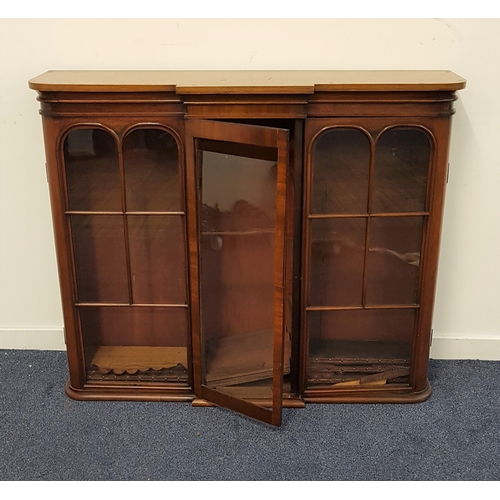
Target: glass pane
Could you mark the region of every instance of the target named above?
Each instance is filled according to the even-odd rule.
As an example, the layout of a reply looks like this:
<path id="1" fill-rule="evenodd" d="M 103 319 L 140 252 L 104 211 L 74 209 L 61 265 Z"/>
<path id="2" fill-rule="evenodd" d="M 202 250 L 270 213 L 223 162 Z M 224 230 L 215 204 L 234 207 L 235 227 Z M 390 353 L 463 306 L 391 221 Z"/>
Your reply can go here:
<path id="1" fill-rule="evenodd" d="M 370 143 L 368 138 L 362 131 L 355 129 L 339 128 L 323 132 L 314 144 L 312 159 L 312 178 L 311 213 L 367 213 L 368 180 L 370 159 Z"/>
<path id="2" fill-rule="evenodd" d="M 431 147 L 428 136 L 422 131 L 417 129 L 406 128 L 404 129 L 392 129 L 384 133 L 377 142 L 375 152 L 375 161 L 371 213 L 419 211 L 426 211 L 426 196 Z"/>
<path id="3" fill-rule="evenodd" d="M 406 382 L 409 372 L 411 349 L 411 342 L 416 313 L 414 309 L 370 310 L 308 312 L 309 349 L 308 368 L 308 385 L 336 385 L 349 387 L 353 386 L 380 385 L 397 382 Z"/>
<path id="4" fill-rule="evenodd" d="M 366 298 L 367 304 L 417 304 L 417 295 L 422 237 L 424 217 L 371 217 L 370 241 L 367 268 L 367 289 Z"/>
<path id="5" fill-rule="evenodd" d="M 311 220 L 311 253 L 309 297 L 309 304 L 314 306 L 319 305 L 337 306 L 348 305 L 362 305 L 362 295 L 366 222 L 365 218 L 336 218 L 332 219 L 321 219 Z"/>
<path id="6" fill-rule="evenodd" d="M 187 348 L 187 308 L 170 308 L 126 307 L 79 307 L 82 332 L 85 344 L 88 374 L 89 379 L 103 380 L 150 381 L 186 382 L 188 377 Z"/>
<path id="7" fill-rule="evenodd" d="M 64 142 L 64 158 L 69 206 L 69 210 L 80 211 L 122 211 L 121 201 L 120 180 L 117 147 L 114 138 L 106 131 L 99 129 L 79 129 L 70 131 Z"/>
<path id="8" fill-rule="evenodd" d="M 231 395 L 235 385 L 259 382 L 259 392 L 271 397 L 274 325 L 274 278 L 276 183 L 276 162 L 203 151 L 201 170 L 201 204 L 199 208 L 201 270 L 200 274 L 202 353 L 206 386 Z"/>
<path id="9" fill-rule="evenodd" d="M 178 149 L 177 144 L 173 137 L 167 131 L 156 129 L 135 129 L 125 137 L 123 144 L 123 157 L 125 173 L 127 211 L 182 211 L 181 202 L 181 188 L 179 178 L 179 172 Z"/>
<path id="10" fill-rule="evenodd" d="M 99 302 L 128 303 L 128 282 L 127 277 L 123 220 L 122 216 L 84 215 L 73 215 L 70 219 L 77 286 L 79 302 Z"/>
<path id="11" fill-rule="evenodd" d="M 129 215 L 128 220 L 132 285 L 134 302 L 145 304 L 149 303 L 182 304 L 187 304 L 186 277 L 186 260 L 183 216 L 135 216 Z"/>

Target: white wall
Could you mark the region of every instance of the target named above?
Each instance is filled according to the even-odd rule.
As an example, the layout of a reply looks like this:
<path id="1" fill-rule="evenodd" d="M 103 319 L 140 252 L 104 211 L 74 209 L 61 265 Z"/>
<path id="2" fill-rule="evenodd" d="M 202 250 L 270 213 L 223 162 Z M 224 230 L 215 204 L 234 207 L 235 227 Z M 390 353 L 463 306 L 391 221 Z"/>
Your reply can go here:
<path id="1" fill-rule="evenodd" d="M 451 149 L 451 173 L 448 187 L 438 289 L 435 311 L 433 356 L 500 359 L 500 194 L 497 187 L 500 183 L 500 107 L 497 97 L 500 86 L 500 65 L 496 63 L 500 50 L 500 19 L 235 19 L 30 19 L 0 19 L 0 348 L 64 348 L 62 337 L 62 320 L 45 172 L 41 125 L 35 93 L 27 88 L 27 80 L 49 69 L 448 69 L 468 79 L 468 87 L 459 93 Z"/>

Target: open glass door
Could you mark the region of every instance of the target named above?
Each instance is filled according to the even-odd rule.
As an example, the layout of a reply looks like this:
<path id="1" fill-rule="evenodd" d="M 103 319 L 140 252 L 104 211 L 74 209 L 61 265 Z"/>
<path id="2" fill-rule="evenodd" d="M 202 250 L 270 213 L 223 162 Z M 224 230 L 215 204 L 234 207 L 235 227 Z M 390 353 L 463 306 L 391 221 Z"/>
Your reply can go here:
<path id="1" fill-rule="evenodd" d="M 188 154 L 188 175 L 190 207 L 190 251 L 193 351 L 193 367 L 196 396 L 273 425 L 281 425 L 283 374 L 289 372 L 289 354 L 285 355 L 284 340 L 285 327 L 284 316 L 285 221 L 286 179 L 288 156 L 288 130 L 250 125 L 204 120 L 189 120 L 187 124 Z"/>

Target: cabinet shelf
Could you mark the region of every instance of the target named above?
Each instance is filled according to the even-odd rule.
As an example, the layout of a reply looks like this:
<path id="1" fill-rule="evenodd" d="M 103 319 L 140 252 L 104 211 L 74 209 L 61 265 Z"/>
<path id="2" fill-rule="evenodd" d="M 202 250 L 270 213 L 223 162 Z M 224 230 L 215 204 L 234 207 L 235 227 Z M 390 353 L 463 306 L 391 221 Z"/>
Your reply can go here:
<path id="1" fill-rule="evenodd" d="M 226 387 L 264 380 L 271 378 L 273 371 L 273 331 L 253 332 L 219 338 L 207 342 L 206 371 L 206 382 Z M 285 341 L 284 362 L 283 372 L 285 376 L 290 373 L 290 342 Z"/>
<path id="2" fill-rule="evenodd" d="M 410 371 L 410 358 L 404 356 L 411 352 L 411 345 L 403 343 L 383 341 L 355 341 L 341 340 L 331 341 L 313 340 L 310 345 L 311 350 L 309 356 L 309 382 L 313 385 L 319 385 L 332 384 L 336 387 L 349 387 L 357 385 L 383 385 L 387 383 L 400 383 L 404 380 L 407 384 Z"/>
<path id="3" fill-rule="evenodd" d="M 88 376 L 89 380 L 149 381 L 160 382 L 180 381 L 187 382 L 187 369 L 188 363 L 186 347 L 161 347 L 139 346 L 99 346 L 90 363 Z"/>

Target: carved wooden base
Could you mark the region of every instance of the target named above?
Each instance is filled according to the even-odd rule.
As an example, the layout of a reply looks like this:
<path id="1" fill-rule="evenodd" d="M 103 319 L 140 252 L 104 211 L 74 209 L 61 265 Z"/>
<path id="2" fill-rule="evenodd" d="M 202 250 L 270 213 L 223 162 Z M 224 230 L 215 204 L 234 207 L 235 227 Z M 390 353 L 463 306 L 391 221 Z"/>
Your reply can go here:
<path id="1" fill-rule="evenodd" d="M 428 399 L 433 391 L 428 381 L 424 390 L 417 392 L 411 391 L 411 389 L 403 386 L 399 387 L 393 387 L 383 386 L 383 389 L 377 390 L 373 388 L 369 389 L 362 389 L 358 388 L 353 390 L 346 387 L 335 391 L 320 391 L 306 390 L 304 394 L 304 401 L 308 403 L 366 403 L 375 404 L 379 403 L 383 404 L 388 403 L 400 404 L 409 403 L 419 403 Z"/>
<path id="2" fill-rule="evenodd" d="M 327 404 L 331 403 L 346 404 L 366 403 L 371 404 L 410 404 L 424 402 L 431 396 L 432 390 L 428 380 L 425 389 L 419 392 L 410 392 L 408 388 L 391 390 L 383 389 L 379 391 L 375 390 L 350 389 L 346 388 L 335 392 L 331 391 L 306 391 L 303 399 L 296 396 L 284 396 L 283 401 L 283 408 L 304 408 L 309 403 Z M 145 388 L 138 391 L 136 386 L 132 387 L 100 386 L 89 386 L 82 389 L 73 389 L 68 381 L 66 385 L 66 394 L 73 399 L 83 401 L 102 401 L 106 400 L 123 401 L 189 402 L 195 407 L 217 406 L 207 401 L 194 396 L 190 388 L 179 388 L 174 390 L 170 387 L 167 394 L 164 388 L 157 387 Z M 268 400 L 260 399 L 254 399 L 253 403 L 264 406 Z"/>

